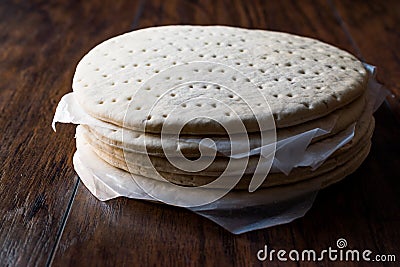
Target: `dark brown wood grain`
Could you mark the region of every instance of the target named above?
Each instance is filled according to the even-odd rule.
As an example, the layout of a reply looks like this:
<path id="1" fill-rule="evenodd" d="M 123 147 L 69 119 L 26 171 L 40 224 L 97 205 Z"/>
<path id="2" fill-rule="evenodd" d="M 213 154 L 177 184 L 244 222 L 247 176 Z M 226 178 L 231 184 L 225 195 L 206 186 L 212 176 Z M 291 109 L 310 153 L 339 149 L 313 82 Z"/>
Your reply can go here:
<path id="1" fill-rule="evenodd" d="M 75 148 L 73 125 L 59 125 L 57 134 L 53 133 L 50 126 L 55 107 L 62 95 L 70 91 L 73 72 L 79 59 L 94 46 L 103 40 L 130 30 L 166 24 L 218 24 L 283 31 L 317 38 L 347 50 L 379 68 L 378 79 L 400 97 L 400 84 L 397 80 L 400 68 L 399 55 L 399 4 L 395 1 L 304 1 L 186 0 L 144 1 L 6 1 L 0 2 L 0 143 L 0 196 L 0 265 L 11 266 L 43 265 L 66 266 L 262 266 L 256 257 L 257 251 L 267 245 L 272 249 L 310 249 L 321 250 L 330 246 L 335 247 L 337 238 L 346 238 L 351 249 L 371 249 L 374 253 L 395 254 L 399 260 L 400 187 L 399 126 L 390 110 L 384 106 L 376 113 L 377 121 L 371 153 L 359 170 L 340 183 L 320 192 L 313 207 L 305 217 L 288 224 L 235 236 L 208 220 L 184 209 L 122 198 L 104 202 L 98 201 L 78 180 L 72 167 L 72 156 Z M 327 260 L 318 263 L 304 262 L 287 262 L 284 266 L 325 266 L 333 264 Z M 353 262 L 336 262 L 334 266 L 361 266 Z M 263 263 L 269 266 L 283 266 L 279 261 Z M 389 263 L 374 263 L 369 266 L 396 266 Z M 391 103 L 395 111 L 398 98 Z"/>
<path id="2" fill-rule="evenodd" d="M 128 30 L 132 22 L 136 4 L 132 1 L 121 4 L 83 3 L 64 1 L 57 2 L 25 1 L 1 1 L 0 6 L 0 125 L 1 132 L 0 139 L 0 196 L 0 266 L 44 266 L 49 260 L 57 242 L 78 181 L 72 165 L 72 155 L 74 151 L 74 128 L 70 126 L 59 126 L 57 135 L 51 130 L 51 123 L 56 105 L 62 95 L 71 90 L 71 81 L 75 66 L 84 53 L 97 43 L 112 36 Z M 117 19 L 114 14 L 119 14 Z"/>

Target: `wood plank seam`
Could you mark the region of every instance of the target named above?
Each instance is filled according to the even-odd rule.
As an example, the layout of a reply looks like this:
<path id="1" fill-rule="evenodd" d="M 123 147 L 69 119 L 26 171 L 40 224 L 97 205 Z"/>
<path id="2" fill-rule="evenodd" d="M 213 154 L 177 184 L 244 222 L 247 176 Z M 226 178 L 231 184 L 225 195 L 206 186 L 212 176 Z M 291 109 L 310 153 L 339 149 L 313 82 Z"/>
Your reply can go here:
<path id="1" fill-rule="evenodd" d="M 80 180 L 78 179 L 75 185 L 69 202 L 66 210 L 62 218 L 62 222 L 60 227 L 57 233 L 56 241 L 51 251 L 47 261 L 46 266 L 51 266 L 58 248 L 58 246 L 63 235 L 65 227 L 72 209 L 73 204 L 77 193 L 78 187 L 80 183 Z M 140 0 L 139 4 L 138 5 L 131 24 L 130 29 L 133 30 L 139 25 L 139 21 L 141 16 L 143 12 L 145 3 L 144 0 Z"/>
<path id="2" fill-rule="evenodd" d="M 78 178 L 77 181 L 75 185 L 69 202 L 66 210 L 62 218 L 62 221 L 56 237 L 56 241 L 49 255 L 46 265 L 47 267 L 52 265 L 53 260 L 59 244 L 62 236 L 70 213 L 72 208 L 80 181 Z"/>
<path id="3" fill-rule="evenodd" d="M 130 30 L 132 30 L 136 29 L 139 24 L 139 21 L 141 16 L 143 12 L 145 3 L 144 0 L 140 0 L 140 2 L 139 3 L 133 19 L 130 28 Z"/>
<path id="4" fill-rule="evenodd" d="M 352 36 L 347 26 L 339 12 L 332 0 L 327 0 L 330 7 L 331 7 L 333 14 L 333 15 L 337 21 L 340 27 L 343 31 L 345 35 L 348 39 L 350 43 L 356 51 L 357 55 L 361 61 L 365 62 L 365 59 L 361 52 L 361 51 L 355 40 Z"/>

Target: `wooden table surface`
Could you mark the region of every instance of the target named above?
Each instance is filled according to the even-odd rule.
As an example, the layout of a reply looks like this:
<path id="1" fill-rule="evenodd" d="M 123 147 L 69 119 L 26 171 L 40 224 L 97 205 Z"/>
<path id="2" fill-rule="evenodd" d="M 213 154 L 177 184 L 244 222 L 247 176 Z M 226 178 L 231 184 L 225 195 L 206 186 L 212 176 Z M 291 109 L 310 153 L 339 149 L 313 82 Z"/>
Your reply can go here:
<path id="1" fill-rule="evenodd" d="M 261 265 L 255 254 L 267 244 L 271 249 L 310 249 L 321 250 L 330 246 L 335 247 L 337 238 L 345 238 L 352 249 L 369 249 L 376 254 L 396 254 L 398 266 L 400 259 L 400 142 L 399 116 L 400 76 L 400 1 L 322 1 L 247 1 L 189 0 L 153 1 L 9 1 L 5 0 L 0 3 L 0 199 L 0 266 L 254 266 Z M 283 31 L 317 38 L 352 52 L 361 59 L 378 67 L 378 80 L 395 94 L 376 113 L 376 126 L 371 153 L 358 171 L 343 181 L 320 192 L 311 210 L 302 218 L 288 224 L 235 236 L 210 221 L 183 209 L 122 198 L 102 203 L 94 198 L 79 180 L 73 168 L 72 158 L 75 148 L 74 125 L 59 125 L 57 133 L 53 132 L 50 125 L 57 103 L 64 94 L 71 91 L 71 81 L 77 63 L 84 54 L 101 41 L 128 31 L 145 27 L 165 24 L 218 24 Z M 285 266 L 324 266 L 334 264 L 326 260 L 322 262 L 287 262 Z M 335 266 L 364 266 L 355 262 L 335 262 Z M 375 263 L 370 266 L 396 266 L 395 263 Z M 283 263 L 276 261 L 263 263 L 273 266 Z"/>

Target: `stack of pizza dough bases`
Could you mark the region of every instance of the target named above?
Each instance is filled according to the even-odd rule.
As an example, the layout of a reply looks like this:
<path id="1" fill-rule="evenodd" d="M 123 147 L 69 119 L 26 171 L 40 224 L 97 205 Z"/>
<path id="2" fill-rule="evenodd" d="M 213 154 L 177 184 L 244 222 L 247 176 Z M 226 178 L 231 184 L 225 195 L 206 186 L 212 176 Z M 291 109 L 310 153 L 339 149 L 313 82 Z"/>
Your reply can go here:
<path id="1" fill-rule="evenodd" d="M 313 39 L 283 33 L 218 26 L 167 26 L 143 29 L 112 38 L 96 46 L 79 62 L 73 81 L 74 98 L 85 113 L 111 127 L 104 127 L 98 124 L 82 124 L 77 127 L 76 139 L 78 151 L 85 149 L 97 156 L 101 163 L 130 175 L 136 179 L 152 179 L 165 184 L 160 176 L 173 184 L 188 187 L 203 186 L 215 180 L 226 170 L 229 161 L 247 162 L 234 191 L 247 190 L 260 158 L 260 153 L 236 157 L 232 151 L 241 142 L 232 142 L 231 135 L 245 133 L 251 151 L 255 151 L 264 145 L 261 136 L 265 130 L 270 140 L 283 141 L 315 129 L 324 129 L 324 134 L 314 136 L 307 145 L 307 151 L 317 157 L 324 155 L 329 144 L 340 143 L 347 130 L 352 129 L 351 138 L 338 148 L 330 153 L 317 168 L 293 163 L 288 174 L 273 167 L 261 184 L 258 190 L 292 186 L 317 181 L 324 187 L 340 180 L 356 170 L 366 157 L 370 149 L 374 120 L 367 106 L 366 96 L 368 75 L 361 62 L 345 51 Z M 174 156 L 167 158 L 167 151 L 174 153 L 181 152 L 187 160 L 196 161 L 199 157 L 214 158 L 209 165 L 197 171 L 187 170 L 172 163 Z M 201 155 L 200 142 L 206 137 L 216 143 Z M 180 138 L 168 133 L 163 135 L 163 129 L 177 130 Z M 285 165 L 285 160 L 290 164 L 295 151 L 279 161 Z M 240 122 L 244 127 L 232 127 L 232 131 L 226 128 Z M 80 166 L 77 170 L 80 176 L 85 176 Z M 260 125 L 263 121 L 269 122 L 268 126 Z M 79 164 L 85 164 L 84 157 Z"/>

